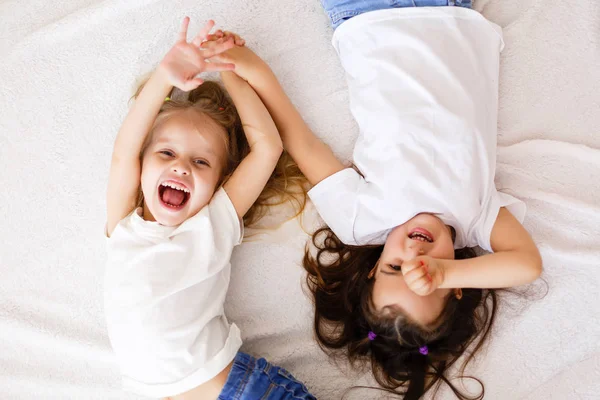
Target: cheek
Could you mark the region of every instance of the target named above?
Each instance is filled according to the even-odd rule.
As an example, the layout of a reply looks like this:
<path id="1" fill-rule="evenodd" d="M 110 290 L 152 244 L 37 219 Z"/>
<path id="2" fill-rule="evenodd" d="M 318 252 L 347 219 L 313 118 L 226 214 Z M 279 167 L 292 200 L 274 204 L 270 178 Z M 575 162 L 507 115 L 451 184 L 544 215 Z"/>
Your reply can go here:
<path id="1" fill-rule="evenodd" d="M 382 279 L 376 278 L 373 288 L 371 299 L 376 309 L 381 309 L 389 304 L 396 303 L 396 296 L 389 296 L 394 293 L 389 290 L 387 283 Z"/>
<path id="2" fill-rule="evenodd" d="M 406 284 L 403 277 L 400 274 L 392 276 L 380 274 L 375 279 L 372 295 L 372 299 L 377 308 L 380 308 L 386 305 L 393 304 L 401 304 L 407 300 L 407 294 L 409 298 L 413 293 Z"/>
<path id="3" fill-rule="evenodd" d="M 144 159 L 142 165 L 140 181 L 142 189 L 145 195 L 149 191 L 154 191 L 159 175 L 160 175 L 158 165 L 150 159 Z"/>
<path id="4" fill-rule="evenodd" d="M 210 198 L 217 188 L 216 185 L 218 184 L 220 176 L 219 171 L 214 169 L 205 169 L 197 173 L 195 177 L 195 190 L 197 194 L 199 199 L 205 199 L 206 197 Z"/>
<path id="5" fill-rule="evenodd" d="M 404 226 L 400 226 L 395 228 L 394 228 L 387 238 L 384 247 L 384 253 L 388 249 L 390 249 L 395 247 L 404 248 L 404 243 L 407 238 L 408 233 Z"/>
<path id="6" fill-rule="evenodd" d="M 440 247 L 437 249 L 436 253 L 438 253 L 435 258 L 449 259 L 453 259 L 455 258 L 454 251 L 454 245 L 450 237 L 444 239 L 443 243 L 440 243 Z"/>

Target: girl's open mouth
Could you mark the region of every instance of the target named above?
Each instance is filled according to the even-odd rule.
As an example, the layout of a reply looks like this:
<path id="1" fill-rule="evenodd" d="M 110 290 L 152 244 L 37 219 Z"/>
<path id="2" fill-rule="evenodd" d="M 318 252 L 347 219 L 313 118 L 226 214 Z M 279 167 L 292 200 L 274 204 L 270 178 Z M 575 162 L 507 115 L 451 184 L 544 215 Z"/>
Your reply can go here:
<path id="1" fill-rule="evenodd" d="M 158 191 L 158 195 L 161 202 L 164 206 L 170 209 L 175 211 L 180 209 L 184 207 L 188 201 L 190 197 L 190 191 L 186 188 L 180 185 L 174 183 L 168 182 L 164 182 L 159 186 Z"/>
<path id="2" fill-rule="evenodd" d="M 434 241 L 433 237 L 430 232 L 422 228 L 417 228 L 413 230 L 408 234 L 409 239 L 414 240 L 431 243 L 435 242 Z"/>

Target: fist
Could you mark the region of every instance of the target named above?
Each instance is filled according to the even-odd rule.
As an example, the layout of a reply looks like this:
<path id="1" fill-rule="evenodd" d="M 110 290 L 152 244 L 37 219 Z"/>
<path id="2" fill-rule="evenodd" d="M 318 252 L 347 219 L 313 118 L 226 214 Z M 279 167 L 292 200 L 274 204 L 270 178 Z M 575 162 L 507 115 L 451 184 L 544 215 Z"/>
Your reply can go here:
<path id="1" fill-rule="evenodd" d="M 402 263 L 401 270 L 406 284 L 412 291 L 421 296 L 425 296 L 431 294 L 443 283 L 444 277 L 443 263 L 439 260 L 428 256 L 419 256 L 413 259 Z"/>

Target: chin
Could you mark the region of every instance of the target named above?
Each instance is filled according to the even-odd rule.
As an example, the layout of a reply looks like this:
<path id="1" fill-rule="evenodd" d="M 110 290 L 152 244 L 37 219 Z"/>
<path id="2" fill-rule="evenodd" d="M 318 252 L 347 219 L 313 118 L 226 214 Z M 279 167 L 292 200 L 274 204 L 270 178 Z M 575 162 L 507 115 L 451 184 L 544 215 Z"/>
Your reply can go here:
<path id="1" fill-rule="evenodd" d="M 152 214 L 154 215 L 154 219 L 160 224 L 164 226 L 177 226 L 184 222 L 187 218 L 187 215 L 172 216 L 166 215 L 156 215 Z"/>
<path id="2" fill-rule="evenodd" d="M 150 218 L 144 218 L 146 219 L 155 221 L 161 225 L 166 226 L 178 226 L 191 216 L 192 214 L 189 213 L 189 205 L 181 209 L 177 210 L 169 210 L 163 205 L 159 203 L 150 205 L 146 204 L 144 205 L 145 209 L 149 212 Z"/>
<path id="3" fill-rule="evenodd" d="M 168 218 L 163 218 L 157 219 L 158 223 L 164 226 L 168 226 L 173 227 L 177 226 L 183 223 L 187 218 L 180 218 L 166 217 Z"/>

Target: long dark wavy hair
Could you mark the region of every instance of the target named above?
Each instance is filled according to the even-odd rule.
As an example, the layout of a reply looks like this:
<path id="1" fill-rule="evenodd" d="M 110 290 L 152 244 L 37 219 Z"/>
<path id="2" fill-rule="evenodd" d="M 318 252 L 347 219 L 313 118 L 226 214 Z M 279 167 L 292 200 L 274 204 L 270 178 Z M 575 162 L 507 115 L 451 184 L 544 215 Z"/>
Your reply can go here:
<path id="1" fill-rule="evenodd" d="M 442 383 L 446 383 L 460 400 L 482 399 L 484 395 L 484 385 L 478 378 L 463 376 L 465 367 L 482 346 L 489 335 L 497 313 L 498 297 L 493 289 L 462 289 L 462 299 L 450 294 L 440 316 L 429 326 L 419 325 L 397 310 L 383 314 L 374 309 L 371 298 L 375 278 L 369 278 L 369 272 L 376 265 L 384 246 L 350 246 L 343 244 L 330 228 L 324 227 L 314 233 L 312 243 L 316 248 L 316 255 L 308 246 L 302 263 L 308 272 L 307 282 L 315 303 L 314 327 L 317 340 L 322 349 L 331 357 L 346 357 L 354 367 L 370 363 L 375 378 L 383 390 L 396 394 L 406 400 L 417 400 L 433 387 L 434 396 Z M 481 385 L 481 393 L 470 397 L 457 388 L 447 376 L 447 372 L 472 344 L 473 346 L 460 370 L 460 377 L 474 379 Z M 471 258 L 477 256 L 472 248 L 455 250 L 455 259 Z M 418 350 L 426 344 L 428 354 L 423 354 Z M 370 341 L 369 334 L 372 330 L 377 336 Z"/>

